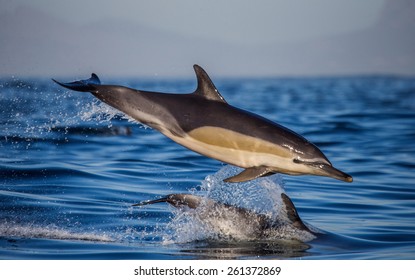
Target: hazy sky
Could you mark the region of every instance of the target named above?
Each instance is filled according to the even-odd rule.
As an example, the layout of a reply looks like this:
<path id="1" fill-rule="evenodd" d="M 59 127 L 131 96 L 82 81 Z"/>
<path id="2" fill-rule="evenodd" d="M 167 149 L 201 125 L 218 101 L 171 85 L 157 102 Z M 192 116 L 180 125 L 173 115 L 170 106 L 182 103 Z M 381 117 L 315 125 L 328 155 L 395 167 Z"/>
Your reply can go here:
<path id="1" fill-rule="evenodd" d="M 69 1 L 53 0 L 0 0 L 1 10 L 10 11 L 20 6 L 31 6 L 72 23 L 83 24 L 106 19 L 121 19 L 187 35 L 204 38 L 214 38 L 224 41 L 249 44 L 271 43 L 281 41 L 303 40 L 312 37 L 365 28 L 373 24 L 382 8 L 385 0 L 259 0 L 255 1 L 249 0 L 134 0 L 73 0 Z"/>
<path id="2" fill-rule="evenodd" d="M 413 31 L 415 27 L 415 1 L 411 0 L 185 0 L 73 0 L 69 1 L 51 0 L 0 0 L 0 75 L 39 76 L 86 74 L 93 71 L 110 75 L 129 76 L 148 75 L 187 76 L 192 74 L 192 63 L 201 64 L 218 75 L 246 76 L 374 74 L 415 74 L 415 37 Z"/>

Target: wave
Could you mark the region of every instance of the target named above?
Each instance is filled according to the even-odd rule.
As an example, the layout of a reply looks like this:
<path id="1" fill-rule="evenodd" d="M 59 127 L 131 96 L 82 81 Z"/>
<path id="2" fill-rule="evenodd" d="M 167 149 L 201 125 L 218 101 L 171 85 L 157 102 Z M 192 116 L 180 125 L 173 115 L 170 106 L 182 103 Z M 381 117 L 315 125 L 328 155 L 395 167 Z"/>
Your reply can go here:
<path id="1" fill-rule="evenodd" d="M 112 242 L 115 240 L 107 234 L 100 234 L 93 232 L 85 232 L 81 233 L 73 232 L 51 225 L 46 226 L 32 225 L 21 225 L 8 222 L 1 222 L 0 227 L 0 237 L 7 238 L 36 238 L 47 239 L 70 240 L 91 241 L 108 242 Z"/>

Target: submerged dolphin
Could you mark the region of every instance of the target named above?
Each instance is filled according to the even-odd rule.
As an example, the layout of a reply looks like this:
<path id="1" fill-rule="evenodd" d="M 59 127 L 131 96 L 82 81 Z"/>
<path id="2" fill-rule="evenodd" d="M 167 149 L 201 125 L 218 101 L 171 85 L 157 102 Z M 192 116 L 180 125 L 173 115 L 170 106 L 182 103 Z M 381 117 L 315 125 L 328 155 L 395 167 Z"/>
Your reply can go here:
<path id="1" fill-rule="evenodd" d="M 255 212 L 251 210 L 218 202 L 214 200 L 190 194 L 171 194 L 159 199 L 141 202 L 132 206 L 141 206 L 158 203 L 166 202 L 177 208 L 183 208 L 187 207 L 195 210 L 194 214 L 199 220 L 208 225 L 216 231 L 226 236 L 259 239 L 275 238 L 282 239 L 293 239 L 303 241 L 309 241 L 317 237 L 319 233 L 305 225 L 299 216 L 297 211 L 292 201 L 286 194 L 282 193 L 281 196 L 283 206 L 278 216 L 273 218 L 268 215 Z"/>
<path id="2" fill-rule="evenodd" d="M 170 94 L 137 90 L 115 85 L 101 85 L 98 75 L 92 74 L 90 79 L 67 83 L 55 82 L 64 87 L 75 91 L 90 92 L 100 100 L 121 111 L 142 123 L 156 129 L 169 138 L 181 145 L 200 154 L 246 169 L 240 173 L 224 180 L 228 182 L 241 182 L 276 173 L 295 175 L 309 174 L 329 177 L 348 182 L 352 182 L 352 177 L 333 167 L 325 155 L 313 144 L 298 134 L 282 126 L 260 116 L 229 105 L 221 95 L 205 71 L 199 65 L 194 65 L 198 84 L 195 92 L 188 94 Z"/>

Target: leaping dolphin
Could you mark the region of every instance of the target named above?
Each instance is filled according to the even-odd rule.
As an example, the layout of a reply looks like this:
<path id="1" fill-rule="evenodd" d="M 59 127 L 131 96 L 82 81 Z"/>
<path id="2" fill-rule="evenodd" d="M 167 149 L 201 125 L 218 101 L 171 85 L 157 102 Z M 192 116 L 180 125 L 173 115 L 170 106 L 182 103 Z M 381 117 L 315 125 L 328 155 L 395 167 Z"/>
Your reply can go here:
<path id="1" fill-rule="evenodd" d="M 191 94 L 172 94 L 137 90 L 118 85 L 101 85 L 99 78 L 96 74 L 92 74 L 90 79 L 67 83 L 55 82 L 64 87 L 75 91 L 90 92 L 100 100 L 132 117 L 138 121 L 155 129 L 182 146 L 208 157 L 227 163 L 244 168 L 242 172 L 232 177 L 225 179 L 226 182 L 241 182 L 276 173 L 282 173 L 292 175 L 302 175 L 307 174 L 325 176 L 348 182 L 353 182 L 351 176 L 333 167 L 325 155 L 313 144 L 303 137 L 287 128 L 255 114 L 239 109 L 228 104 L 219 92 L 205 71 L 199 65 L 194 65 L 197 81 L 197 89 Z"/>
<path id="2" fill-rule="evenodd" d="M 166 202 L 177 208 L 186 208 L 193 209 L 195 217 L 219 233 L 231 237 L 253 238 L 270 239 L 294 239 L 302 241 L 309 241 L 315 238 L 321 233 L 305 224 L 301 219 L 291 199 L 283 192 L 281 195 L 282 202 L 282 206 L 279 214 L 274 218 L 265 214 L 257 213 L 252 210 L 215 201 L 215 200 L 195 195 L 187 194 L 171 194 L 156 200 L 144 201 L 131 206 L 141 206 L 158 203 Z"/>

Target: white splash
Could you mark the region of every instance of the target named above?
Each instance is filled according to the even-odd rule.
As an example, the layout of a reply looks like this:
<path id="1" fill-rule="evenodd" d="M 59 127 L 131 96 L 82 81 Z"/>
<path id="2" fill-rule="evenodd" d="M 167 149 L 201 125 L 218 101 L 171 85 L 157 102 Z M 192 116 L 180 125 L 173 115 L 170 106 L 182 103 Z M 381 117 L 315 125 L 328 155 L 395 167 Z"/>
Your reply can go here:
<path id="1" fill-rule="evenodd" d="M 81 112 L 79 114 L 81 120 L 86 121 L 92 121 L 90 120 L 96 121 L 100 123 L 108 122 L 116 116 L 118 115 L 120 116 L 124 116 L 124 114 L 110 106 L 102 102 L 96 101 L 93 102 L 88 104 L 84 107 L 83 107 Z"/>
<path id="2" fill-rule="evenodd" d="M 193 194 L 206 198 L 196 209 L 173 209 L 173 217 L 166 227 L 167 230 L 163 237 L 164 243 L 185 243 L 203 240 L 232 241 L 251 241 L 256 240 L 279 241 L 298 241 L 307 242 L 317 238 L 311 231 L 303 230 L 295 227 L 288 217 L 286 208 L 280 195 L 285 192 L 281 175 L 275 175 L 237 184 L 223 182 L 224 179 L 239 173 L 242 169 L 232 166 L 225 166 L 215 174 L 207 176 L 202 183 L 199 193 L 193 190 Z M 273 221 L 273 226 L 264 228 L 259 215 L 266 217 L 266 221 Z M 223 207 L 224 204 L 235 206 L 239 208 L 248 209 L 253 212 L 242 212 L 233 207 Z M 212 205 L 212 200 L 221 203 Z"/>
<path id="3" fill-rule="evenodd" d="M 215 200 L 219 202 L 237 206 L 243 208 L 250 209 L 257 213 L 270 215 L 273 217 L 279 213 L 282 205 L 281 193 L 285 193 L 283 180 L 281 176 L 277 174 L 269 177 L 264 177 L 254 180 L 238 183 L 226 183 L 222 180 L 240 173 L 243 169 L 231 165 L 227 165 L 222 168 L 216 173 L 212 175 L 208 175 L 202 183 L 201 190 L 207 192 L 206 197 Z"/>
<path id="4" fill-rule="evenodd" d="M 112 127 L 111 120 L 116 117 L 119 117 L 133 123 L 141 124 L 136 120 L 128 115 L 110 106 L 105 103 L 98 100 L 96 100 L 91 103 L 87 104 L 78 114 L 82 121 L 94 121 L 100 123 L 109 123 L 107 124 Z M 142 125 L 146 128 L 148 126 Z M 81 106 L 78 103 L 77 106 Z"/>

